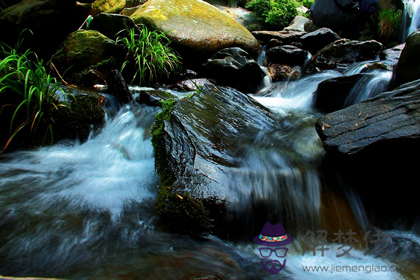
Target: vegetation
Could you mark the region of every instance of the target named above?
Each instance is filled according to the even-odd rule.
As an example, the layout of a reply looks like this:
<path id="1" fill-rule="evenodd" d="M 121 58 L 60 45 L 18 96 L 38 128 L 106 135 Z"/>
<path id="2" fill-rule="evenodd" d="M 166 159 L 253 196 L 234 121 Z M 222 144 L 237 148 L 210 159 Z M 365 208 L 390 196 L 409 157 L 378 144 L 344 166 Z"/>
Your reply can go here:
<path id="1" fill-rule="evenodd" d="M 141 25 L 139 31 L 135 29 L 129 29 L 126 37 L 117 37 L 117 43 L 122 44 L 127 50 L 126 60 L 123 64 L 120 72 L 124 75 L 124 70 L 128 70 L 129 74 L 132 78 L 131 83 L 135 82 L 142 86 L 149 85 L 163 77 L 169 78 L 173 74 L 180 70 L 181 62 L 181 58 L 173 49 L 169 47 L 170 41 L 164 33 L 157 31 L 149 31 L 145 25 Z"/>
<path id="2" fill-rule="evenodd" d="M 295 0 L 253 0 L 247 4 L 245 8 L 252 10 L 256 14 L 257 18 L 269 24 L 272 28 L 276 28 L 281 29 L 288 26 L 291 21 L 298 15 L 297 8 L 300 4 Z"/>
<path id="3" fill-rule="evenodd" d="M 314 3 L 314 0 L 301 0 L 301 4 L 305 7 L 309 9 L 311 8 Z"/>
<path id="4" fill-rule="evenodd" d="M 53 140 L 52 124 L 45 116 L 46 112 L 56 109 L 60 106 L 67 106 L 67 103 L 60 101 L 56 98 L 56 93 L 59 89 L 61 85 L 60 81 L 50 75 L 47 70 L 42 60 L 33 52 L 29 50 L 19 54 L 18 50 L 23 40 L 19 40 L 14 49 L 4 44 L 0 44 L 0 56 L 4 58 L 0 62 L 0 94 L 3 98 L 6 94 L 12 97 L 6 98 L 7 103 L 3 103 L 0 109 L 0 117 L 5 117 L 7 109 L 12 108 L 11 115 L 6 117 L 10 117 L 9 132 L 9 137 L 3 148 L 2 152 L 6 149 L 18 133 L 24 130 L 24 128 L 29 128 L 29 134 L 34 134 L 41 126 L 44 130 L 42 144 L 49 134 L 52 144 Z"/>
<path id="5" fill-rule="evenodd" d="M 399 8 L 398 11 L 395 6 L 393 6 L 389 9 L 385 9 L 380 12 L 378 26 L 379 24 L 379 29 L 380 37 L 385 38 L 383 39 L 389 40 L 394 39 L 397 34 L 401 21 L 402 16 L 402 12 Z"/>

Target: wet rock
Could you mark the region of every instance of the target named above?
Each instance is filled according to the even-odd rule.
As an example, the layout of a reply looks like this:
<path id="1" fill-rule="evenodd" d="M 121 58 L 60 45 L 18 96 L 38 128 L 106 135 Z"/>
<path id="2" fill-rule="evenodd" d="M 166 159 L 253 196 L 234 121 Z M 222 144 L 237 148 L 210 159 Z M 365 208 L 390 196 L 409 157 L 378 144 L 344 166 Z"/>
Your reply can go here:
<path id="1" fill-rule="evenodd" d="M 298 31 L 305 32 L 305 25 L 309 20 L 308 18 L 301 16 L 296 16 L 293 20 L 288 27 L 284 28 L 284 30 Z"/>
<path id="2" fill-rule="evenodd" d="M 141 5 L 135 13 L 131 16 L 136 23 L 142 23 L 147 25 L 150 29 L 165 32 L 172 41 L 174 45 L 181 54 L 186 53 L 185 57 L 193 57 L 194 62 L 201 64 L 210 56 L 222 49 L 232 47 L 240 47 L 255 57 L 259 50 L 260 46 L 258 42 L 249 31 L 232 18 L 213 6 L 203 1 L 195 0 L 149 0 L 145 4 Z"/>
<path id="3" fill-rule="evenodd" d="M 405 46 L 405 43 L 404 43 L 389 49 L 387 49 L 381 52 L 380 55 L 380 59 L 383 60 L 387 60 L 392 62 L 397 63 Z"/>
<path id="4" fill-rule="evenodd" d="M 301 16 L 296 16 L 293 20 L 288 27 L 284 28 L 284 30 L 296 31 L 305 32 L 305 25 L 309 20 L 308 18 Z"/>
<path id="5" fill-rule="evenodd" d="M 303 47 L 309 51 L 313 54 L 314 54 L 326 46 L 340 39 L 340 37 L 334 32 L 331 29 L 327 28 L 321 28 L 317 30 L 306 34 L 301 37 L 301 41 L 303 45 Z"/>
<path id="6" fill-rule="evenodd" d="M 95 15 L 101 13 L 113 13 L 117 14 L 122 11 L 125 7 L 126 3 L 126 0 L 95 0 L 91 6 L 90 11 L 90 15 Z"/>
<path id="7" fill-rule="evenodd" d="M 213 233 L 222 235 L 229 232 L 229 238 L 252 238 L 262 227 L 259 221 L 266 221 L 268 214 L 275 220 L 282 216 L 284 221 L 288 221 L 288 232 L 294 228 L 293 220 L 287 213 L 299 214 L 314 213 L 308 209 L 296 209 L 291 201 L 293 195 L 287 197 L 287 182 L 297 182 L 299 189 L 307 189 L 299 182 L 306 181 L 298 170 L 304 170 L 316 162 L 311 157 L 318 158 L 322 152 L 317 136 L 313 134 L 313 119 L 302 125 L 306 133 L 297 139 L 305 138 L 304 144 L 284 139 L 284 133 L 296 133 L 295 126 L 265 108 L 248 96 L 231 88 L 204 85 L 202 92 L 196 94 L 192 97 L 175 103 L 164 119 L 156 123 L 152 133 L 155 153 L 155 161 L 161 180 L 156 210 L 170 227 L 178 230 L 199 232 L 210 229 Z M 255 186 L 260 184 L 271 192 L 266 196 Z M 285 162 L 292 164 L 299 164 L 298 168 L 281 166 Z M 314 139 L 316 145 L 308 149 L 308 139 Z M 251 226 L 251 231 L 245 234 L 241 225 Z M 267 170 L 266 164 L 273 165 L 273 169 Z M 208 223 L 210 227 L 205 228 L 203 222 Z M 300 154 L 295 157 L 292 150 Z M 306 159 L 304 164 L 300 155 Z M 286 204 L 291 208 L 283 209 Z M 231 207 L 228 213 L 226 207 Z"/>
<path id="8" fill-rule="evenodd" d="M 289 45 L 295 42 L 300 42 L 300 38 L 307 32 L 296 31 L 292 30 L 284 30 L 282 31 L 253 31 L 252 34 L 260 41 L 264 43 L 268 42 L 272 39 L 276 39 L 282 42 L 286 45 Z"/>
<path id="9" fill-rule="evenodd" d="M 131 17 L 115 14 L 100 13 L 94 17 L 90 24 L 90 29 L 99 31 L 101 33 L 114 41 L 118 36 L 123 37 L 127 34 L 126 30 L 137 29 L 137 27 Z"/>
<path id="10" fill-rule="evenodd" d="M 393 91 L 380 94 L 372 98 L 351 106 L 344 109 L 327 115 L 319 119 L 316 124 L 316 129 L 323 143 L 325 149 L 330 153 L 348 155 L 358 154 L 378 148 L 380 152 L 390 154 L 390 151 L 397 151 L 403 146 L 407 148 L 420 140 L 420 80 L 403 85 Z"/>
<path id="11" fill-rule="evenodd" d="M 81 77 L 91 69 L 95 69 L 106 75 L 113 69 L 119 69 L 124 57 L 125 53 L 124 49 L 116 45 L 114 41 L 108 38 L 99 32 L 94 30 L 81 30 L 72 33 L 64 42 L 53 58 L 53 63 L 62 75 L 66 71 L 65 80 L 71 83 L 79 84 Z"/>
<path id="12" fill-rule="evenodd" d="M 175 89 L 183 91 L 198 91 L 205 85 L 209 85 L 214 83 L 208 79 L 204 78 L 198 78 L 196 79 L 190 79 L 177 82 L 173 87 L 173 89 Z"/>
<path id="13" fill-rule="evenodd" d="M 138 96 L 135 100 L 140 104 L 145 104 L 149 106 L 161 106 L 161 102 L 166 100 L 171 97 L 167 92 L 160 90 L 143 90 L 141 91 L 140 91 Z"/>
<path id="14" fill-rule="evenodd" d="M 267 50 L 267 59 L 269 62 L 273 62 L 281 64 L 284 64 L 292 66 L 303 66 L 308 57 L 308 53 L 307 51 L 297 47 L 289 45 L 284 45 L 282 46 L 272 47 Z"/>
<path id="15" fill-rule="evenodd" d="M 105 112 L 102 106 L 104 105 L 105 100 L 103 96 L 93 91 L 90 92 L 85 90 L 81 91 L 76 89 L 64 88 L 67 93 L 71 93 L 74 97 L 69 97 L 70 107 L 59 107 L 59 110 L 50 112 L 49 114 L 50 118 L 53 122 L 54 141 L 57 141 L 65 139 L 79 140 L 85 142 L 93 131 L 100 129 L 103 125 L 105 120 Z"/>
<path id="16" fill-rule="evenodd" d="M 245 51 L 238 47 L 222 49 L 209 59 L 207 61 L 203 66 L 206 72 L 208 77 L 215 79 L 218 84 L 230 86 L 244 92 L 253 91 L 257 89 L 265 75 L 265 74 L 255 60 Z"/>
<path id="17" fill-rule="evenodd" d="M 133 100 L 132 94 L 131 93 L 123 77 L 119 71 L 117 70 L 111 70 L 109 74 L 107 76 L 107 92 L 112 95 L 116 96 L 121 103 L 127 103 Z"/>
<path id="18" fill-rule="evenodd" d="M 298 66 L 296 66 L 292 67 L 292 66 L 273 63 L 269 63 L 267 66 L 268 71 L 271 77 L 273 82 L 280 81 L 291 81 L 296 80 L 300 77 L 302 72 L 302 68 Z"/>
<path id="19" fill-rule="evenodd" d="M 73 0 L 47 0 L 41 1 L 29 0 L 25 0 L 10 6 L 0 12 L 1 41 L 11 46 L 15 45 L 22 30 L 29 29 L 33 32 L 25 32 L 22 36 L 25 40 L 21 50 L 28 48 L 35 52 L 42 57 L 49 59 L 69 34 L 80 27 L 81 23 L 85 20 L 88 14 L 88 9 L 78 4 Z"/>
<path id="20" fill-rule="evenodd" d="M 362 102 L 324 116 L 316 122 L 316 129 L 327 152 L 325 159 L 333 171 L 348 187 L 356 189 L 372 224 L 384 230 L 393 229 L 401 225 L 402 219 L 408 228 L 415 225 L 419 215 L 418 200 L 417 196 L 408 195 L 414 187 L 413 183 L 417 179 L 420 137 L 420 80 L 416 80 L 389 92 L 385 92 Z"/>
<path id="21" fill-rule="evenodd" d="M 420 65 L 419 61 L 420 55 L 420 30 L 416 30 L 407 38 L 406 43 L 396 67 L 395 74 L 395 80 L 396 86 L 419 79 L 420 77 Z"/>
<path id="22" fill-rule="evenodd" d="M 342 109 L 346 107 L 346 101 L 350 92 L 354 86 L 365 74 L 355 74 L 357 75 L 345 76 L 329 79 L 320 83 L 319 84 L 315 96 L 316 101 L 314 106 L 321 111 L 327 113 L 333 112 Z"/>
<path id="23" fill-rule="evenodd" d="M 375 59 L 383 48 L 382 44 L 374 40 L 361 42 L 347 39 L 341 39 L 330 44 L 322 49 L 314 55 L 308 64 L 306 71 L 307 74 L 315 73 L 320 71 L 332 69 L 342 72 L 347 69 L 347 67 L 356 62 L 366 61 Z"/>
<path id="24" fill-rule="evenodd" d="M 269 113 L 261 108 L 247 96 L 232 89 L 225 89 L 206 85 L 201 93 L 196 94 L 193 98 L 180 101 L 176 103 L 167 119 L 161 123 L 161 129 L 159 134 L 153 133 L 157 169 L 161 175 L 170 176 L 171 185 L 166 184 L 159 194 L 157 206 L 157 211 L 164 218 L 168 219 L 173 227 L 204 232 L 203 222 L 209 223 L 210 218 L 214 219 L 213 224 L 222 223 L 226 220 L 224 206 L 228 192 L 227 185 L 229 181 L 227 174 L 231 168 L 240 164 L 234 158 L 235 154 L 240 153 L 241 148 L 238 141 L 243 137 L 243 143 L 248 142 L 250 137 L 263 127 L 270 128 L 275 124 Z M 202 207 L 206 208 L 205 212 L 200 211 L 193 216 L 183 210 L 184 204 L 196 205 L 195 213 Z M 223 229 L 212 229 L 218 231 Z"/>
<path id="25" fill-rule="evenodd" d="M 80 86 L 83 87 L 93 87 L 96 85 L 106 85 L 106 78 L 104 74 L 96 70 L 92 69 L 90 69 L 86 74 L 82 76 L 80 83 Z"/>

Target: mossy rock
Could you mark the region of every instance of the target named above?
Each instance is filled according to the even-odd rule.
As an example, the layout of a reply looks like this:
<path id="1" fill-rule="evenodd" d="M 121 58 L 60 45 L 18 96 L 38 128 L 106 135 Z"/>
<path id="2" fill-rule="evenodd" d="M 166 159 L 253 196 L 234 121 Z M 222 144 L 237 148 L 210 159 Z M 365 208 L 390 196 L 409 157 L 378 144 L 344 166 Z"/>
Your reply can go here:
<path id="1" fill-rule="evenodd" d="M 6 151 L 11 151 L 15 149 L 23 149 L 52 144 L 64 139 L 78 139 L 83 142 L 87 140 L 91 132 L 102 127 L 105 119 L 105 112 L 102 106 L 105 100 L 100 94 L 93 92 L 80 92 L 75 89 L 67 88 L 62 89 L 67 93 L 68 105 L 55 107 L 51 106 L 46 109 L 42 117 L 42 120 L 37 128 L 32 131 L 28 124 L 14 137 Z M 16 93 L 5 90 L 0 95 L 0 108 L 3 108 L 0 118 L 0 148 L 3 147 L 11 135 L 10 130 L 10 122 L 14 113 L 15 106 L 3 106 L 9 104 L 18 104 L 22 101 Z M 15 117 L 14 127 L 24 122 L 27 117 L 25 110 L 20 110 Z M 49 130 L 48 125 L 52 125 L 52 138 Z"/>
<path id="2" fill-rule="evenodd" d="M 91 6 L 90 14 L 95 15 L 101 13 L 114 13 L 118 14 L 119 13 L 125 8 L 126 4 L 126 0 L 96 0 Z"/>
<path id="3" fill-rule="evenodd" d="M 152 128 L 152 142 L 155 152 L 155 164 L 157 171 L 161 178 L 160 181 L 158 195 L 156 202 L 156 213 L 175 231 L 193 234 L 203 234 L 209 232 L 210 224 L 209 214 L 205 208 L 203 202 L 191 196 L 189 192 L 173 186 L 176 180 L 174 173 L 172 172 L 166 155 L 165 138 L 165 122 L 170 120 L 173 108 L 176 103 L 175 99 L 169 98 L 162 102 L 162 111 L 156 116 L 154 124 Z"/>
<path id="4" fill-rule="evenodd" d="M 61 74 L 66 72 L 65 79 L 66 81 L 77 84 L 80 82 L 81 77 L 91 69 L 96 69 L 104 72 L 105 76 L 111 69 L 119 69 L 122 60 L 124 56 L 124 52 L 123 48 L 116 45 L 115 42 L 99 32 L 94 30 L 79 30 L 71 34 L 62 45 L 53 58 L 53 62 Z"/>
<path id="5" fill-rule="evenodd" d="M 66 107 L 59 107 L 59 109 L 49 113 L 50 118 L 54 123 L 54 141 L 57 141 L 65 139 L 77 139 L 83 142 L 87 140 L 92 131 L 98 130 L 103 126 L 105 119 L 105 112 L 102 106 L 106 100 L 99 94 L 94 92 L 84 92 L 82 93 L 74 92 L 73 97 L 69 97 L 70 106 Z"/>
<path id="6" fill-rule="evenodd" d="M 149 0 L 145 4 L 141 5 L 135 13 L 131 16 L 137 24 L 142 23 L 146 25 L 151 29 L 165 32 L 172 41 L 181 54 L 185 53 L 196 59 L 209 57 L 221 49 L 231 47 L 239 47 L 245 50 L 253 56 L 258 53 L 260 45 L 253 35 L 244 27 L 232 18 L 213 6 L 205 2 L 198 0 Z"/>
<path id="7" fill-rule="evenodd" d="M 395 78 L 396 86 L 419 79 L 420 79 L 420 30 L 415 31 L 407 38 L 406 45 L 402 52 L 397 65 L 395 73 Z"/>

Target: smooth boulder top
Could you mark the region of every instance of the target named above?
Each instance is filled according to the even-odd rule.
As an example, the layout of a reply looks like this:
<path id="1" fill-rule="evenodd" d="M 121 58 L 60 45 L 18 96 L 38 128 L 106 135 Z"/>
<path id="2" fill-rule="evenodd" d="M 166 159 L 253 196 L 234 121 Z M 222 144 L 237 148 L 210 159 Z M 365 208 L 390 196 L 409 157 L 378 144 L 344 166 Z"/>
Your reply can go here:
<path id="1" fill-rule="evenodd" d="M 233 19 L 215 7 L 201 0 L 149 0 L 145 4 L 140 6 L 136 12 L 131 16 L 137 24 L 142 23 L 152 29 L 165 32 L 172 42 L 196 53 L 201 53 L 207 55 L 211 55 L 224 48 L 233 47 L 240 47 L 248 52 L 252 55 L 257 54 L 260 46 L 257 40 L 248 30 Z"/>

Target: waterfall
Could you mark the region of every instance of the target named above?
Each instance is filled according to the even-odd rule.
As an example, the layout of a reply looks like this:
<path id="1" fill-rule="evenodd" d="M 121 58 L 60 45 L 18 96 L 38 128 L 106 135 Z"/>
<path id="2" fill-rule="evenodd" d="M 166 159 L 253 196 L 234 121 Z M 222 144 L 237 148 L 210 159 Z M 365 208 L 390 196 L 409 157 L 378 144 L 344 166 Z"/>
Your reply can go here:
<path id="1" fill-rule="evenodd" d="M 403 2 L 404 4 L 404 8 L 401 25 L 401 37 L 400 41 L 405 42 L 407 37 L 414 31 L 419 28 L 420 22 L 420 1 L 418 0 L 405 0 Z"/>

